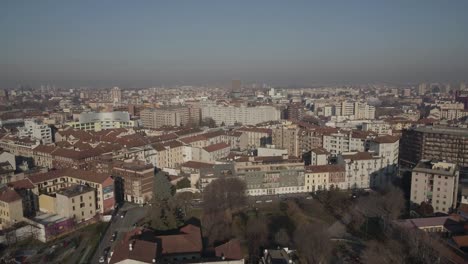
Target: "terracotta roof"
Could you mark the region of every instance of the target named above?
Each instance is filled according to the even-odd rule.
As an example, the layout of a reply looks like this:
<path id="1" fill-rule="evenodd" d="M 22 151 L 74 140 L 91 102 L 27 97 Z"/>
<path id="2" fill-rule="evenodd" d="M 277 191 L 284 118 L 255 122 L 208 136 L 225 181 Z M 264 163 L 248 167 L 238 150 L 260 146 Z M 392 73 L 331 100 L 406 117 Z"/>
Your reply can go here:
<path id="1" fill-rule="evenodd" d="M 227 260 L 239 260 L 244 258 L 239 240 L 235 239 L 232 239 L 226 243 L 216 247 L 215 249 L 215 253 L 217 257 L 225 258 Z"/>
<path id="2" fill-rule="evenodd" d="M 345 159 L 358 160 L 366 160 L 373 159 L 373 157 L 371 153 L 367 152 L 358 152 L 354 154 L 344 154 L 341 156 Z"/>
<path id="3" fill-rule="evenodd" d="M 195 135 L 197 136 L 193 136 L 180 139 L 180 141 L 186 144 L 189 144 L 194 142 L 206 140 L 206 139 L 207 138 L 202 135 Z"/>
<path id="4" fill-rule="evenodd" d="M 106 179 L 110 177 L 110 175 L 103 173 L 99 173 L 94 171 L 90 171 L 67 168 L 68 169 L 57 170 L 53 170 L 48 172 L 31 175 L 28 177 L 34 184 L 54 179 L 67 176 L 86 181 L 97 183 L 103 183 Z"/>
<path id="5" fill-rule="evenodd" d="M 345 172 L 345 168 L 344 166 L 336 165 L 319 165 L 317 166 L 305 166 L 306 172 L 316 173 L 331 172 Z"/>
<path id="6" fill-rule="evenodd" d="M 19 200 L 21 200 L 21 196 L 15 191 L 7 187 L 0 190 L 0 201 L 7 202 L 5 203 L 10 203 Z"/>
<path id="7" fill-rule="evenodd" d="M 24 179 L 8 183 L 8 187 L 9 186 L 15 189 L 32 189 L 35 187 L 33 183 L 32 183 L 30 179 L 26 178 Z"/>
<path id="8" fill-rule="evenodd" d="M 372 140 L 377 143 L 394 143 L 398 141 L 399 139 L 399 137 L 388 135 L 383 135 L 385 136 L 376 137 L 376 138 Z"/>
<path id="9" fill-rule="evenodd" d="M 231 147 L 230 146 L 229 144 L 222 142 L 220 143 L 218 143 L 211 145 L 208 146 L 203 148 L 204 150 L 208 152 L 212 152 L 227 148 Z"/>
<path id="10" fill-rule="evenodd" d="M 119 241 L 117 245 L 114 247 L 113 254 L 109 262 L 111 264 L 120 262 L 126 260 L 133 260 L 145 263 L 153 263 L 153 259 L 157 259 L 157 243 L 138 239 L 135 238 L 141 233 L 141 229 L 138 228 L 126 233 L 123 239 Z M 132 246 L 132 250 L 130 250 L 130 243 Z"/>
<path id="11" fill-rule="evenodd" d="M 236 130 L 238 131 L 249 132 L 264 133 L 271 134 L 272 132 L 272 130 L 267 128 L 251 127 L 242 127 Z"/>
<path id="12" fill-rule="evenodd" d="M 330 154 L 326 149 L 322 148 L 315 148 L 311 150 L 313 152 L 317 154 Z"/>
<path id="13" fill-rule="evenodd" d="M 202 162 L 194 161 L 189 161 L 187 162 L 182 164 L 181 167 L 193 168 L 194 169 L 208 168 L 212 168 L 214 165 L 214 164 Z"/>
<path id="14" fill-rule="evenodd" d="M 192 253 L 200 253 L 202 250 L 202 242 L 200 228 L 196 226 L 190 224 L 180 229 L 180 234 L 159 236 L 157 237 L 161 242 L 161 246 L 162 254 L 169 254 Z"/>

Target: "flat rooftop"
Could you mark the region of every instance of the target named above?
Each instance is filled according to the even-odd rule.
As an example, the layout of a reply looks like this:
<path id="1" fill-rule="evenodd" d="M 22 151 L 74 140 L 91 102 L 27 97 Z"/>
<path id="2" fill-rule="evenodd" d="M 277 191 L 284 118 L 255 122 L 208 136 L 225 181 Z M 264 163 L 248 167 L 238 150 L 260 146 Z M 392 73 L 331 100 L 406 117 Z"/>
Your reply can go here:
<path id="1" fill-rule="evenodd" d="M 57 194 L 63 195 L 69 197 L 74 197 L 78 195 L 92 191 L 94 191 L 95 190 L 91 187 L 84 185 L 73 185 L 69 187 L 67 187 L 58 191 L 57 190 Z"/>
<path id="2" fill-rule="evenodd" d="M 451 135 L 464 137 L 468 137 L 468 130 L 465 128 L 445 127 L 423 126 L 425 127 L 418 127 L 413 130 L 426 133 L 437 133 Z"/>

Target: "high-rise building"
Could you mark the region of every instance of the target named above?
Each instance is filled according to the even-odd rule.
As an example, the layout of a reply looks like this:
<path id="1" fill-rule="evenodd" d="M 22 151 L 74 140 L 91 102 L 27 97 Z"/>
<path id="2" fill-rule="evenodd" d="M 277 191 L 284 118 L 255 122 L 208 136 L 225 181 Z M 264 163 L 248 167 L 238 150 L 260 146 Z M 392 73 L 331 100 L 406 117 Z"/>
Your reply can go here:
<path id="1" fill-rule="evenodd" d="M 275 147 L 285 149 L 287 150 L 289 155 L 292 156 L 298 157 L 302 155 L 300 147 L 300 138 L 301 134 L 300 132 L 300 128 L 296 126 L 290 126 L 288 127 L 281 125 L 275 128 L 272 128 L 272 143 Z"/>
<path id="2" fill-rule="evenodd" d="M 298 103 L 292 103 L 288 105 L 286 110 L 287 112 L 287 119 L 290 120 L 302 120 L 304 112 L 304 108 L 303 108 L 302 104 Z"/>
<path id="3" fill-rule="evenodd" d="M 411 95 L 411 89 L 409 88 L 405 88 L 403 91 L 403 96 L 406 97 L 410 97 Z"/>
<path id="4" fill-rule="evenodd" d="M 461 82 L 460 85 L 460 90 L 462 91 L 466 90 L 466 86 L 465 82 Z"/>
<path id="5" fill-rule="evenodd" d="M 400 156 L 399 158 L 400 168 L 407 169 L 413 168 L 421 160 L 444 160 L 444 161 L 457 164 L 461 166 L 468 167 L 468 135 L 467 130 L 463 128 L 439 127 L 426 126 L 403 130 L 402 137 L 400 140 Z"/>
<path id="6" fill-rule="evenodd" d="M 181 107 L 177 107 L 155 108 L 142 110 L 140 113 L 140 117 L 144 127 L 149 128 L 158 128 L 166 126 L 181 126 L 189 124 L 189 111 L 187 107 Z"/>
<path id="7" fill-rule="evenodd" d="M 42 144 L 47 144 L 52 143 L 52 132 L 50 127 L 34 119 L 24 120 L 24 127 L 22 127 L 18 129 L 20 138 L 21 137 L 28 137 L 34 140 L 38 140 L 42 142 Z"/>
<path id="8" fill-rule="evenodd" d="M 457 203 L 458 184 L 459 178 L 459 173 L 457 165 L 453 163 L 442 162 L 420 161 L 412 171 L 411 190 L 411 194 L 410 198 L 411 202 L 419 204 L 425 202 L 433 206 L 434 212 L 450 213 L 450 211 L 456 207 Z"/>
<path id="9" fill-rule="evenodd" d="M 122 95 L 121 91 L 119 87 L 114 87 L 111 91 L 111 98 L 113 103 L 121 103 L 122 101 Z"/>
<path id="10" fill-rule="evenodd" d="M 241 81 L 239 80 L 232 80 L 231 87 L 232 92 L 240 92 L 241 90 Z"/>
<path id="11" fill-rule="evenodd" d="M 423 83 L 419 84 L 417 92 L 418 92 L 418 95 L 424 95 L 426 93 L 427 89 L 427 85 L 426 83 Z"/>

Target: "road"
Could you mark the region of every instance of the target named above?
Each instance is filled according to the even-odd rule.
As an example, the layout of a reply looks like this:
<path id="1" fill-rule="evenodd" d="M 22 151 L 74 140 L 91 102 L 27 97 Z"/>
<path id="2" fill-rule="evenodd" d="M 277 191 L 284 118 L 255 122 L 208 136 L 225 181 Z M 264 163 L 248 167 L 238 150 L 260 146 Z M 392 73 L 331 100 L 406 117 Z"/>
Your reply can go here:
<path id="1" fill-rule="evenodd" d="M 99 259 L 103 254 L 105 248 L 110 247 L 112 252 L 112 248 L 116 241 L 122 238 L 124 233 L 129 231 L 134 228 L 132 226 L 147 214 L 147 207 L 140 207 L 139 205 L 135 205 L 126 203 L 118 211 L 118 216 L 114 216 L 111 220 L 110 225 L 105 234 L 103 234 L 101 241 L 94 255 L 91 260 L 91 264 L 99 263 Z M 113 232 L 118 232 L 117 238 L 114 242 L 110 242 Z M 120 216 L 122 212 L 125 212 L 125 217 L 121 218 Z"/>

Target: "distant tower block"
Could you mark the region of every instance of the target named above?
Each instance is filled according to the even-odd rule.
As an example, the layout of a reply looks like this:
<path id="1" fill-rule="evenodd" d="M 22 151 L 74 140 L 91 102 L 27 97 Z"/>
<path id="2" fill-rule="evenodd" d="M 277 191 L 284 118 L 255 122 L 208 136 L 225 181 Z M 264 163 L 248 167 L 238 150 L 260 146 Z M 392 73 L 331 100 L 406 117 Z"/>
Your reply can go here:
<path id="1" fill-rule="evenodd" d="M 232 80 L 232 84 L 231 89 L 232 87 L 232 92 L 240 92 L 241 90 L 241 81 L 239 80 Z"/>

